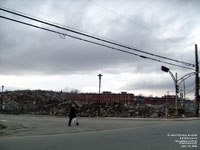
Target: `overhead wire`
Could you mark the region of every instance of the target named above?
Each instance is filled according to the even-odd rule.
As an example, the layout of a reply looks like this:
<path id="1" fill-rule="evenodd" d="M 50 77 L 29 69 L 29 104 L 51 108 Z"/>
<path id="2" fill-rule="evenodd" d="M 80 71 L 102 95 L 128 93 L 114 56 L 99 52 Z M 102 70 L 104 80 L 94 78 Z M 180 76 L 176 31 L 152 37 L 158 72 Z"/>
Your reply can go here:
<path id="1" fill-rule="evenodd" d="M 150 55 L 154 57 L 157 57 L 171 61 L 173 61 L 177 63 L 181 63 L 188 66 L 193 67 L 195 67 L 195 65 L 187 62 L 181 61 L 174 59 L 163 56 L 162 56 L 155 54 L 143 51 L 144 50 L 140 50 L 126 45 L 124 45 L 120 43 L 108 40 L 104 38 L 102 38 L 85 33 L 72 29 L 64 27 L 63 26 L 54 24 L 49 22 L 43 21 L 39 19 L 36 19 L 36 18 L 25 15 L 22 13 L 17 12 L 12 10 L 7 10 L 9 9 L 0 7 L 0 10 L 22 17 L 28 19 L 45 24 L 53 27 L 61 29 L 77 34 L 94 39 L 99 41 L 104 42 L 117 46 L 121 47 L 138 52 L 148 55 Z"/>
<path id="2" fill-rule="evenodd" d="M 178 65 L 173 63 L 166 62 L 158 59 L 153 58 L 138 54 L 128 51 L 124 50 L 114 47 L 100 43 L 99 43 L 86 39 L 71 35 L 61 32 L 46 28 L 42 27 L 32 24 L 25 22 L 10 18 L 4 16 L 0 16 L 0 18 L 1 18 L 15 22 L 30 26 L 36 28 L 40 29 L 54 33 L 59 34 L 59 36 L 61 35 L 65 37 L 66 36 L 76 39 L 90 43 L 105 47 L 111 49 L 122 52 L 133 55 L 137 56 L 142 58 L 151 60 L 164 63 L 170 65 L 183 68 L 187 69 L 194 70 L 194 69 L 183 66 Z"/>
<path id="3" fill-rule="evenodd" d="M 61 34 L 58 35 L 63 39 L 65 39 L 65 35 Z"/>
<path id="4" fill-rule="evenodd" d="M 162 37 L 166 40 L 174 44 L 175 43 L 172 39 L 171 41 L 170 39 L 165 37 L 158 32 L 149 27 L 142 25 L 144 24 L 138 23 L 138 22 L 131 19 L 125 16 L 120 14 L 115 11 L 100 4 L 95 1 L 91 0 L 88 0 L 88 2 L 89 2 L 101 8 L 102 8 L 107 11 L 124 19 L 128 21 L 129 21 L 129 22 L 141 27 L 141 28 L 151 31 L 151 32 L 156 34 L 160 36 L 161 37 Z"/>
<path id="5" fill-rule="evenodd" d="M 95 5 L 104 9 L 107 11 L 108 11 L 124 19 L 126 19 L 126 20 L 135 24 L 142 27 L 143 28 L 144 28 L 153 32 L 156 32 L 154 30 L 139 23 L 130 19 L 129 18 L 122 15 L 116 12 L 115 11 L 105 7 L 102 5 L 94 1 L 90 0 L 88 0 L 89 2 L 95 4 Z"/>

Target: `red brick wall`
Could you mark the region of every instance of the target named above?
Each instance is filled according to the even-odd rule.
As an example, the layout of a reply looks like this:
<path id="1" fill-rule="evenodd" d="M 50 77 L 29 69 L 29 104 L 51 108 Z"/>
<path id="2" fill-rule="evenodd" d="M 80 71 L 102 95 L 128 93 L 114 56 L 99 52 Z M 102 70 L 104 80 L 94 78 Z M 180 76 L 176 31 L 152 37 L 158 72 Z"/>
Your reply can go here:
<path id="1" fill-rule="evenodd" d="M 133 104 L 134 102 L 134 95 L 132 94 L 116 94 L 110 93 L 112 94 L 106 94 L 102 93 L 101 95 L 100 93 L 100 99 L 101 103 L 108 103 L 119 102 L 123 104 Z M 99 101 L 99 94 L 97 93 L 92 94 L 94 93 L 85 93 L 83 94 L 77 94 L 76 98 L 75 99 L 75 100 L 80 102 L 83 103 L 98 103 Z"/>

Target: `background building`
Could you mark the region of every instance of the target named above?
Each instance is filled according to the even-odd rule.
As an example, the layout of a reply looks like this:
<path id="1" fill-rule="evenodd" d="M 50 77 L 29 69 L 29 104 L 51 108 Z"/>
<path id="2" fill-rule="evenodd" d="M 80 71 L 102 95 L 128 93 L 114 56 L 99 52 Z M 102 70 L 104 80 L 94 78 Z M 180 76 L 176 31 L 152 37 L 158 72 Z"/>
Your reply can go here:
<path id="1" fill-rule="evenodd" d="M 106 92 L 104 92 L 99 95 L 98 93 L 83 93 L 77 94 L 75 100 L 80 102 L 83 103 L 99 103 L 99 98 L 101 103 L 113 103 L 117 102 L 116 103 L 126 104 L 130 105 L 128 104 L 134 104 L 134 94 L 130 94 L 126 92 L 116 93 Z"/>

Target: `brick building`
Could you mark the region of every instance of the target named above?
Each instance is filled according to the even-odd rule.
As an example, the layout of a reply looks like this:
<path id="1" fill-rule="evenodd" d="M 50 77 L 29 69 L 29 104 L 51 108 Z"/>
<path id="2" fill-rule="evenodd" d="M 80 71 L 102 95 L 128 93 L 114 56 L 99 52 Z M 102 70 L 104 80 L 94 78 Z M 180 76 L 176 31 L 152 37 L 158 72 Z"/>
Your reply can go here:
<path id="1" fill-rule="evenodd" d="M 158 97 L 144 97 L 144 102 L 142 103 L 147 104 L 158 105 L 162 105 L 166 103 L 166 102 L 171 105 L 175 104 L 175 99 L 176 97 L 172 95 L 166 95 L 168 96 Z"/>
<path id="2" fill-rule="evenodd" d="M 130 94 L 125 92 L 118 93 L 104 92 L 99 95 L 99 93 L 81 93 L 77 94 L 75 99 L 80 102 L 83 103 L 98 103 L 100 99 L 100 102 L 103 103 L 111 103 L 118 102 L 122 104 L 133 104 L 134 102 L 134 94 Z M 100 98 L 99 97 L 100 95 Z"/>

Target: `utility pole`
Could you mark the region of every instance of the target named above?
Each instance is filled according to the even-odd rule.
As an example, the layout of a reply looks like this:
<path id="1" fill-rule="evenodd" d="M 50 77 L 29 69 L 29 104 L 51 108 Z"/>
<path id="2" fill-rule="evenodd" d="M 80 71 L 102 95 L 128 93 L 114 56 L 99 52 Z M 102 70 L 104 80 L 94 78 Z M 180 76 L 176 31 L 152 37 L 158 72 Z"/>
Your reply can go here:
<path id="1" fill-rule="evenodd" d="M 199 72 L 198 57 L 198 51 L 197 44 L 195 44 L 195 60 L 196 66 L 195 64 L 196 70 L 196 83 L 195 81 L 196 85 L 196 111 L 195 116 L 198 117 L 199 115 Z"/>
<path id="2" fill-rule="evenodd" d="M 100 94 L 101 90 L 100 92 L 101 86 L 101 77 L 104 76 L 100 74 L 98 75 L 99 77 L 99 110 L 98 115 L 101 116 L 101 101 Z"/>

